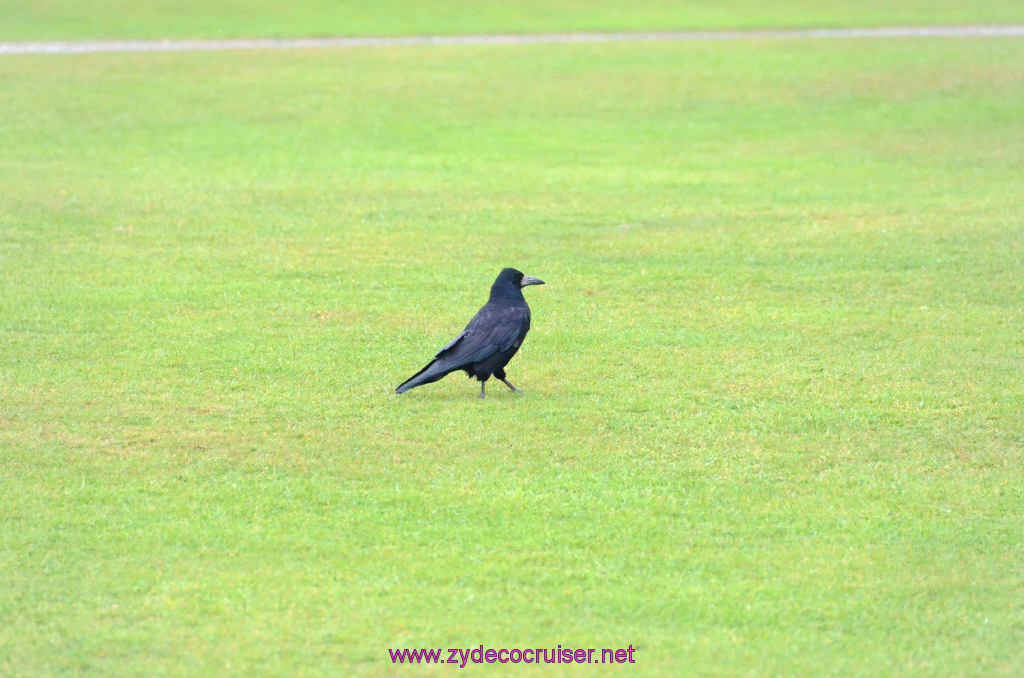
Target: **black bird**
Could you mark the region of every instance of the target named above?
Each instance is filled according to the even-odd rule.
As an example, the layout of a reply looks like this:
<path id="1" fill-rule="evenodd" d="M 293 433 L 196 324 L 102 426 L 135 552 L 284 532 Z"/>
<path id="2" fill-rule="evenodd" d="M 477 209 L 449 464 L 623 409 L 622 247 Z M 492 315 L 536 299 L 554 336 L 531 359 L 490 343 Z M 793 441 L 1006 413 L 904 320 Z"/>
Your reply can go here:
<path id="1" fill-rule="evenodd" d="M 395 390 L 399 394 L 421 385 L 437 381 L 453 371 L 464 370 L 470 378 L 475 377 L 482 383 L 479 398 L 485 398 L 485 384 L 492 374 L 502 381 L 514 392 L 520 391 L 506 379 L 504 368 L 519 349 L 530 327 L 530 310 L 521 291 L 524 286 L 545 284 L 542 280 L 525 274 L 513 268 L 504 268 L 492 285 L 489 299 L 459 335 L 438 352 L 430 363 Z"/>

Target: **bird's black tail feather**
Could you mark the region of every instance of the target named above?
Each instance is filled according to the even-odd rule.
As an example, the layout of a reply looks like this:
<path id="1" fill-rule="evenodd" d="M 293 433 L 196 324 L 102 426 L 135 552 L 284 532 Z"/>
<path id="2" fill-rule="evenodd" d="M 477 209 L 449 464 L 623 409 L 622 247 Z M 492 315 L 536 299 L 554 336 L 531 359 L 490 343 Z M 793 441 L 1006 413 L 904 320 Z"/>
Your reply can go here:
<path id="1" fill-rule="evenodd" d="M 434 360 L 418 372 L 396 388 L 395 393 L 400 394 L 418 386 L 437 381 L 445 376 L 453 370 L 442 364 L 441 361 Z"/>

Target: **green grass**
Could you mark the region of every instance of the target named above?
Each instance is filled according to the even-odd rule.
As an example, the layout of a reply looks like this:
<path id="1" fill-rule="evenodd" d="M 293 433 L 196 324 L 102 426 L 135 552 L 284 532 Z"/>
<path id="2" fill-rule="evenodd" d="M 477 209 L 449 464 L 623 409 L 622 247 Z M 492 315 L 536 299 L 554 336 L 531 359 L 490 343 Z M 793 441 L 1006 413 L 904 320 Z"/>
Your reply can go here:
<path id="1" fill-rule="evenodd" d="M 543 31 L 591 31 L 832 27 L 1024 22 L 1024 8 L 1018 0 L 857 0 L 825 2 L 818 0 L 761 0 L 753 3 L 740 0 L 664 0 L 640 2 L 629 0 L 515 0 L 433 0 L 429 2 L 308 0 L 286 6 L 271 0 L 149 0 L 145 2 L 120 0 L 3 0 L 0 40 L 25 40 L 196 37 L 217 38 L 262 36 L 389 35 L 532 32 Z"/>
<path id="2" fill-rule="evenodd" d="M 0 619 L 0 673 L 7 675 L 451 675 L 457 667 L 394 668 L 388 647 L 637 647 L 635 675 L 1015 675 L 1024 663 L 1024 471 L 1023 320 L 1024 182 L 1024 41 L 960 39 L 432 47 L 275 52 L 5 57 L 0 60 Z M 528 291 L 535 327 L 508 371 L 522 397 L 495 385 L 482 403 L 473 384 L 456 376 L 398 397 L 390 391 L 458 331 L 483 301 L 495 273 L 510 264 L 549 282 Z M 511 666 L 486 665 L 466 674 L 503 675 Z"/>

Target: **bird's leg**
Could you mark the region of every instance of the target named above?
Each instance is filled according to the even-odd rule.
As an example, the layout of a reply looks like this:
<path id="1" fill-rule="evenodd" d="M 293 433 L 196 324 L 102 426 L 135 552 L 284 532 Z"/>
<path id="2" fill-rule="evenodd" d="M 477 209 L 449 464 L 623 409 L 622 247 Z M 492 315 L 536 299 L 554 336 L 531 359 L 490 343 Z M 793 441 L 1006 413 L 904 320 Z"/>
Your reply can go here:
<path id="1" fill-rule="evenodd" d="M 505 383 L 509 387 L 513 393 L 521 393 L 522 391 L 509 382 L 506 378 L 500 377 L 501 381 Z"/>
<path id="2" fill-rule="evenodd" d="M 481 388 L 480 395 L 477 397 L 480 399 L 484 399 L 485 397 L 485 382 L 481 382 Z"/>

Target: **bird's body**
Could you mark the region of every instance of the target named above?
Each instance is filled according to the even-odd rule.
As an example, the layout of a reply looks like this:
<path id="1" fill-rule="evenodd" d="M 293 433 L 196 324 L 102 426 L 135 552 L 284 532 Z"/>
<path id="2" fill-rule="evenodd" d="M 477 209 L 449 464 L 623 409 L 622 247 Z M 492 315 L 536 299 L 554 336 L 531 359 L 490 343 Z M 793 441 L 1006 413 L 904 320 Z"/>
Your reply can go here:
<path id="1" fill-rule="evenodd" d="M 459 335 L 438 352 L 430 363 L 396 389 L 399 394 L 418 386 L 437 381 L 453 371 L 464 370 L 468 376 L 477 378 L 481 383 L 480 398 L 484 397 L 484 384 L 493 374 L 515 392 L 519 390 L 506 380 L 504 368 L 519 349 L 530 327 L 530 310 L 522 293 L 522 287 L 544 283 L 539 279 L 527 276 L 512 268 L 506 268 L 500 273 L 492 286 L 489 299 Z"/>

